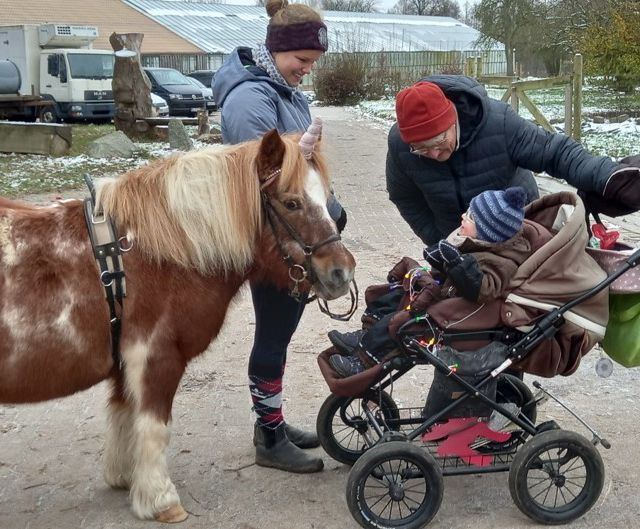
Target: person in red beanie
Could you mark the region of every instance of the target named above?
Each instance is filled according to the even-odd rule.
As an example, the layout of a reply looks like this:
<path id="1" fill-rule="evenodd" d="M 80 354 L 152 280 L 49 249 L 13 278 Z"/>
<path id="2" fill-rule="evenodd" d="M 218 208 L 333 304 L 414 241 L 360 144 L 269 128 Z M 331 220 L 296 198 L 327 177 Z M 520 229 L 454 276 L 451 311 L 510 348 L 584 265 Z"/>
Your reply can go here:
<path id="1" fill-rule="evenodd" d="M 386 167 L 386 178 L 389 197 L 411 228 L 425 244 L 432 245 L 452 231 L 473 197 L 486 190 L 520 186 L 526 188 L 528 201 L 538 198 L 538 191 L 532 171 L 543 172 L 566 181 L 578 189 L 589 204 L 608 214 L 623 214 L 640 209 L 640 171 L 637 157 L 618 163 L 606 156 L 592 156 L 579 144 L 566 135 L 549 132 L 516 114 L 508 104 L 489 98 L 484 88 L 472 78 L 455 75 L 436 75 L 425 78 L 398 93 L 396 100 L 397 123 L 389 131 Z"/>

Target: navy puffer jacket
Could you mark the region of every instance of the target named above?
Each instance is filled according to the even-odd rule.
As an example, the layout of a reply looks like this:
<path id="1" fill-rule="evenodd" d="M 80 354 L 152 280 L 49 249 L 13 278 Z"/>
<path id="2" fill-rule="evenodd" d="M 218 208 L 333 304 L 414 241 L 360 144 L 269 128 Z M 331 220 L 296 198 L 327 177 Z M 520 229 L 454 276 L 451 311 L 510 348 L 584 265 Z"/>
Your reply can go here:
<path id="1" fill-rule="evenodd" d="M 509 187 L 518 172 L 526 169 L 536 172 L 545 172 L 554 177 L 563 179 L 576 188 L 601 194 L 608 178 L 618 165 L 609 158 L 592 156 L 579 144 L 564 134 L 551 133 L 517 115 L 508 104 L 489 98 L 484 88 L 474 80 L 466 76 L 438 75 L 421 79 L 437 84 L 455 105 L 458 113 L 460 136 L 459 149 L 444 163 L 411 154 L 408 145 L 402 141 L 396 122 L 389 132 L 386 168 L 387 189 L 390 199 L 413 230 L 425 244 L 430 245 L 445 237 L 460 225 L 460 216 L 467 208 L 472 198 L 484 191 Z"/>

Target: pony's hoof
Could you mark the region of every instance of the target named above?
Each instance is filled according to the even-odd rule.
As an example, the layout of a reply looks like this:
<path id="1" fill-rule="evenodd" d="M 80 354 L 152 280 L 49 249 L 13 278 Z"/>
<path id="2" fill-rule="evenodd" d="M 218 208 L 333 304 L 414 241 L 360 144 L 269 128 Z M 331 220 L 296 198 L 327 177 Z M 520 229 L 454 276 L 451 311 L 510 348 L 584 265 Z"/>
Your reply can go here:
<path id="1" fill-rule="evenodd" d="M 178 523 L 183 521 L 187 519 L 189 515 L 182 507 L 181 505 L 175 505 L 161 512 L 156 515 L 156 521 L 164 523 Z"/>

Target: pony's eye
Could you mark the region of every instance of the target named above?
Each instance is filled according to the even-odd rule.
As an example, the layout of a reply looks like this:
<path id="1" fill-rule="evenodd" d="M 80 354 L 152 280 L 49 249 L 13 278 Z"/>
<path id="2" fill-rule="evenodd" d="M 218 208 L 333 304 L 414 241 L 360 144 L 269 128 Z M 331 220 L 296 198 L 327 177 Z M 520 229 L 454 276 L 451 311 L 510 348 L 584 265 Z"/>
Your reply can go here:
<path id="1" fill-rule="evenodd" d="M 285 201 L 284 204 L 287 209 L 292 211 L 300 208 L 300 205 L 298 201 L 290 199 Z"/>

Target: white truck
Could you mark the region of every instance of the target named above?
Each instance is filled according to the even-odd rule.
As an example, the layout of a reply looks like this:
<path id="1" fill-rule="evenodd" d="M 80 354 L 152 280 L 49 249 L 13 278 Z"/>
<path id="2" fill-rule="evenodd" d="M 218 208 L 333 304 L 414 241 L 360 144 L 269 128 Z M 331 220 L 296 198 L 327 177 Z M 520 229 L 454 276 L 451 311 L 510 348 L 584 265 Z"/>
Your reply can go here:
<path id="1" fill-rule="evenodd" d="M 115 57 L 112 50 L 92 49 L 92 44 L 98 35 L 97 27 L 68 24 L 23 24 L 19 25 L 0 25 L 0 119 L 15 119 L 34 121 L 37 117 L 43 122 L 51 122 L 77 120 L 108 121 L 113 118 L 115 108 L 112 93 L 112 77 Z"/>

